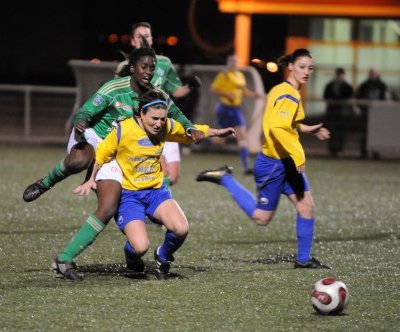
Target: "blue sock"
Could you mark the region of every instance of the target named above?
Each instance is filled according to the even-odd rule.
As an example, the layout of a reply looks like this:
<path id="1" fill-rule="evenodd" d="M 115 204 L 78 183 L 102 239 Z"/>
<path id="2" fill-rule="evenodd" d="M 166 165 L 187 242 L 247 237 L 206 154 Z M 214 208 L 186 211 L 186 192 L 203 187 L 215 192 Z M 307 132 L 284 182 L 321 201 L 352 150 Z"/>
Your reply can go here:
<path id="1" fill-rule="evenodd" d="M 248 149 L 243 147 L 239 149 L 239 153 L 242 163 L 244 170 L 246 170 L 248 169 L 249 153 Z"/>
<path id="2" fill-rule="evenodd" d="M 166 262 L 170 262 L 172 254 L 181 247 L 185 240 L 186 236 L 180 237 L 179 237 L 174 233 L 171 231 L 167 231 L 165 234 L 165 238 L 163 243 L 158 249 L 158 254 L 161 259 Z"/>
<path id="3" fill-rule="evenodd" d="M 239 184 L 233 176 L 229 175 L 224 175 L 221 180 L 221 184 L 225 187 L 232 197 L 243 211 L 251 218 L 253 214 L 256 209 L 256 200 L 253 194 L 245 188 Z"/>
<path id="4" fill-rule="evenodd" d="M 135 256 L 140 257 L 138 256 L 137 255 L 135 251 L 129 242 L 128 240 L 125 244 L 124 248 L 132 255 Z"/>
<path id="5" fill-rule="evenodd" d="M 296 227 L 298 247 L 297 251 L 297 261 L 304 263 L 311 259 L 311 250 L 313 242 L 314 222 L 314 218 L 308 219 L 302 217 L 298 215 L 296 222 Z"/>

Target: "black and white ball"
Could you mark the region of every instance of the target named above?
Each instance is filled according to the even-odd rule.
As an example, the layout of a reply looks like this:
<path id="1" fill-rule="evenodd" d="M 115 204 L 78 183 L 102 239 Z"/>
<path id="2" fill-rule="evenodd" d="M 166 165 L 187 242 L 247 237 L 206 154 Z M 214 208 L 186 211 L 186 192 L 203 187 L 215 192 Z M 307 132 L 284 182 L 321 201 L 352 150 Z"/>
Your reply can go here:
<path id="1" fill-rule="evenodd" d="M 318 313 L 324 315 L 336 315 L 341 313 L 347 306 L 350 294 L 345 284 L 342 282 L 332 277 L 327 277 L 316 282 L 312 287 L 310 291 L 310 296 L 312 305 L 317 312 Z"/>

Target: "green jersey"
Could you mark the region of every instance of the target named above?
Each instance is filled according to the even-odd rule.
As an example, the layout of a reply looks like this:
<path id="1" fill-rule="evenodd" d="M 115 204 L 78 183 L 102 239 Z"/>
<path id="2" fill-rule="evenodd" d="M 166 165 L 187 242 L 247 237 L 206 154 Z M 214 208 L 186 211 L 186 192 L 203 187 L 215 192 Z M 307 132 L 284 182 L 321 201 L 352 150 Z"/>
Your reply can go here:
<path id="1" fill-rule="evenodd" d="M 151 82 L 155 87 L 160 89 L 166 92 L 171 96 L 178 88 L 182 86 L 182 82 L 176 72 L 171 60 L 167 57 L 161 55 L 157 55 L 157 62 L 154 75 Z M 119 64 L 116 71 L 117 75 L 128 62 L 127 59 Z"/>
<path id="2" fill-rule="evenodd" d="M 130 85 L 131 76 L 125 76 L 125 77 L 114 79 L 105 83 L 78 111 L 74 117 L 74 124 L 80 121 L 85 121 L 89 127 L 93 129 L 98 136 L 104 139 L 107 135 L 117 124 L 117 122 L 130 117 L 138 110 L 139 102 L 139 95 L 133 91 Z M 193 124 L 189 121 L 179 108 L 175 105 L 169 96 L 165 92 L 160 90 L 165 96 L 169 105 L 168 116 L 181 123 L 186 130 L 195 128 Z"/>

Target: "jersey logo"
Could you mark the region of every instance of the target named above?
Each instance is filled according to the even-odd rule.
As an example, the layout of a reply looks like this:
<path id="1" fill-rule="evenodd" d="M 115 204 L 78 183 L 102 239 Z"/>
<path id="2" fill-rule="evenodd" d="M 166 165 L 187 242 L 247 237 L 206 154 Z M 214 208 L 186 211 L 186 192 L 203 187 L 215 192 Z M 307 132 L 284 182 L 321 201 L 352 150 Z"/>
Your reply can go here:
<path id="1" fill-rule="evenodd" d="M 102 103 L 104 102 L 103 96 L 102 98 L 100 95 L 96 95 L 92 102 L 94 106 L 98 106 Z"/>
<path id="2" fill-rule="evenodd" d="M 147 137 L 139 140 L 138 139 L 138 144 L 141 146 L 153 146 L 153 144 L 149 138 Z"/>
<path id="3" fill-rule="evenodd" d="M 114 108 L 120 108 L 126 111 L 131 112 L 132 112 L 132 107 L 128 105 L 124 104 L 121 102 L 117 101 L 114 106 L 116 107 Z"/>
<path id="4" fill-rule="evenodd" d="M 281 118 L 286 118 L 286 119 L 291 117 L 291 115 L 289 111 L 282 110 L 278 112 L 280 113 L 279 114 Z"/>

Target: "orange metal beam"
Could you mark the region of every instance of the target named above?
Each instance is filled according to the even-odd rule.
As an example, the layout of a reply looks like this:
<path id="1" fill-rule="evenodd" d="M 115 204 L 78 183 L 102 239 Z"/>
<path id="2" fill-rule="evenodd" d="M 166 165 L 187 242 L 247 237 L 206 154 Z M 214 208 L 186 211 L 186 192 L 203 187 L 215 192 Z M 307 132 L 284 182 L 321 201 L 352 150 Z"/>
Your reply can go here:
<path id="1" fill-rule="evenodd" d="M 244 66 L 248 64 L 250 59 L 249 58 L 250 43 L 251 29 L 251 16 L 244 14 L 238 14 L 235 18 L 235 34 L 234 43 L 235 53 L 238 57 L 240 66 Z"/>
<path id="2" fill-rule="evenodd" d="M 320 1 L 310 0 L 218 0 L 219 10 L 224 13 L 260 14 L 281 14 L 302 15 L 337 16 L 380 17 L 400 17 L 400 1 L 394 0 L 368 1 L 368 0 L 363 1 L 351 0 L 346 1 L 340 0 L 333 1 L 333 0 Z"/>

